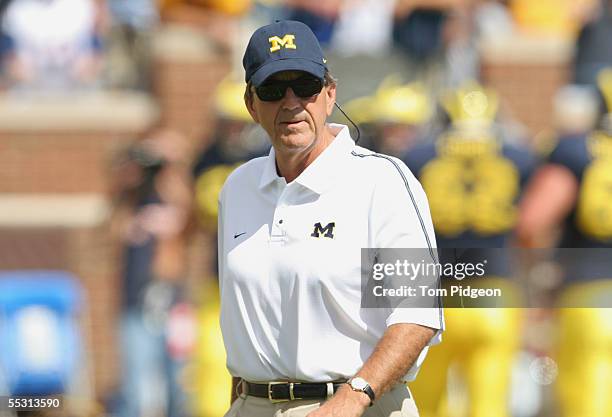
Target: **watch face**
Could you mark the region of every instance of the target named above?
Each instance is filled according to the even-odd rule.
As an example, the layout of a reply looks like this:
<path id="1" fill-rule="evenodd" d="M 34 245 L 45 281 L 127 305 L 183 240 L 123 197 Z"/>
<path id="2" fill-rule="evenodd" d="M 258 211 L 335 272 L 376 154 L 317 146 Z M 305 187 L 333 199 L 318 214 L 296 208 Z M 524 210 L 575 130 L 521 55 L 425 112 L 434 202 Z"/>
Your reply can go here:
<path id="1" fill-rule="evenodd" d="M 353 378 L 351 381 L 351 387 L 357 390 L 365 390 L 368 384 L 364 379 L 357 377 L 358 378 Z"/>

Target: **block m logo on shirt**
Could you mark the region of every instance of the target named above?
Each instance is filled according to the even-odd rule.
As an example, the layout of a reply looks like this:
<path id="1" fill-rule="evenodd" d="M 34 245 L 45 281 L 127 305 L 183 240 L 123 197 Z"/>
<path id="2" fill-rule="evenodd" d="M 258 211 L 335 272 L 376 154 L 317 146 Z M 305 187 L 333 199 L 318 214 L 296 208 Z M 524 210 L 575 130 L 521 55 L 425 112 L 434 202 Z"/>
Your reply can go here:
<path id="1" fill-rule="evenodd" d="M 322 237 L 332 238 L 334 237 L 333 232 L 333 230 L 335 226 L 335 222 L 332 222 L 328 223 L 324 228 L 320 222 L 316 222 L 314 226 L 314 230 L 311 236 L 314 237 L 318 238 L 322 235 L 324 236 Z"/>

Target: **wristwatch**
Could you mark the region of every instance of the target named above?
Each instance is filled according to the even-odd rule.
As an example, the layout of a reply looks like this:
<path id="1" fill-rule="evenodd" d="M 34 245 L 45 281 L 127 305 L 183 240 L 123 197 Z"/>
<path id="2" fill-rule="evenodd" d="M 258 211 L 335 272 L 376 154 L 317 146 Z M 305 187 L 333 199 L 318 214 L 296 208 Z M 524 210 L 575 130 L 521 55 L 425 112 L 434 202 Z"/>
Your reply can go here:
<path id="1" fill-rule="evenodd" d="M 353 377 L 347 381 L 347 382 L 353 391 L 362 392 L 366 394 L 370 399 L 370 406 L 374 405 L 375 395 L 373 390 L 367 381 L 360 377 Z"/>

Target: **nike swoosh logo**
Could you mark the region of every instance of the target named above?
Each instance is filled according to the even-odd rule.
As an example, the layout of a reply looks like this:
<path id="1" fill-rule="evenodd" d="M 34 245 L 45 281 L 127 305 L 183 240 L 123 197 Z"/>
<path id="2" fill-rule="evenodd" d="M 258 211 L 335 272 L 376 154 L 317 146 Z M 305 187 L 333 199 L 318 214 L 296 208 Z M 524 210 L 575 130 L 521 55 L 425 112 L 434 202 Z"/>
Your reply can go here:
<path id="1" fill-rule="evenodd" d="M 243 233 L 236 234 L 234 235 L 234 239 L 235 239 L 247 233 L 245 232 L 241 232 Z"/>

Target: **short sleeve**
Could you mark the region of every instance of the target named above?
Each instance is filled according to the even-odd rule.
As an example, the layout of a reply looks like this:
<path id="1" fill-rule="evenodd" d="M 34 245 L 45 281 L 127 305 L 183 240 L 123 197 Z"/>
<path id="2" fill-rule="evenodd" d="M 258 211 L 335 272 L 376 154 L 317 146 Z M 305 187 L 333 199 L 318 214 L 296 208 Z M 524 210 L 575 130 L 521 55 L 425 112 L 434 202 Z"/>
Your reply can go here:
<path id="1" fill-rule="evenodd" d="M 436 249 L 435 236 L 427 198 L 421 185 L 403 162 L 394 158 L 386 157 L 386 163 L 390 165 L 377 177 L 370 215 L 374 248 L 419 248 Z"/>
<path id="2" fill-rule="evenodd" d="M 423 253 L 427 256 L 426 262 L 438 262 L 436 250 L 436 243 L 433 225 L 426 195 L 421 185 L 403 162 L 395 158 L 385 157 L 388 166 L 377 179 L 371 209 L 371 223 L 374 248 L 380 249 L 393 248 L 406 248 L 423 249 Z M 441 305 L 430 308 L 396 308 L 391 310 L 386 320 L 386 326 L 398 323 L 413 323 L 436 329 L 443 330 L 444 323 Z M 433 338 L 431 344 L 439 343 L 440 339 L 440 331 Z"/>

